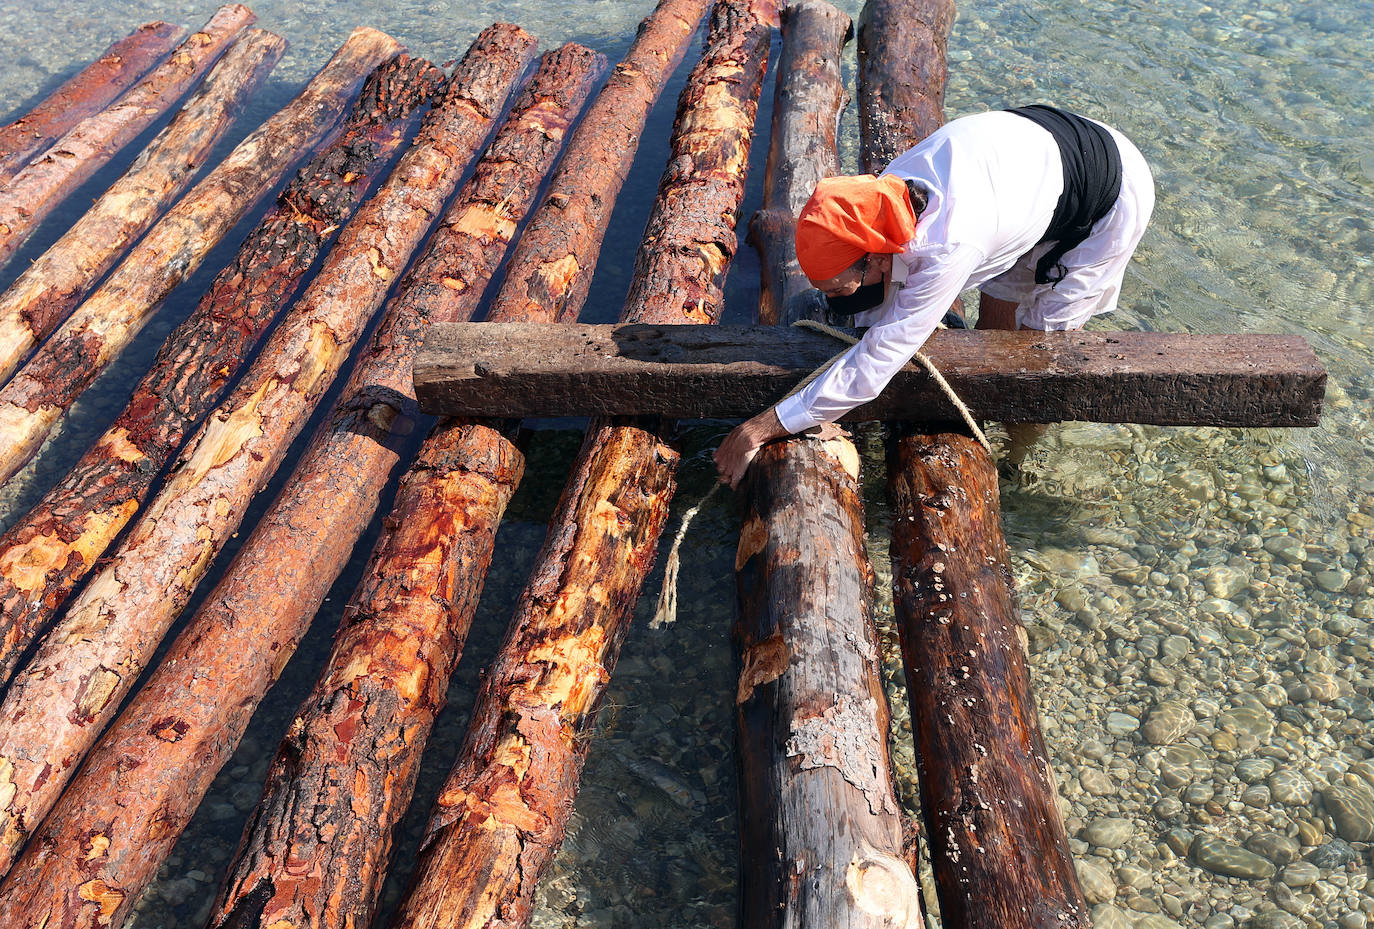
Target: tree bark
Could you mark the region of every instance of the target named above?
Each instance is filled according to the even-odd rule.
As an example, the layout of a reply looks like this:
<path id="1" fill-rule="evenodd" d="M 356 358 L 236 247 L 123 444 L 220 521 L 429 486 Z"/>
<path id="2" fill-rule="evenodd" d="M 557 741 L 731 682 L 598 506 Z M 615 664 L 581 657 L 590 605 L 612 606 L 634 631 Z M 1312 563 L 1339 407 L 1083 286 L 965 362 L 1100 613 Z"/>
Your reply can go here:
<path id="1" fill-rule="evenodd" d="M 394 927 L 521 926 L 528 921 L 537 880 L 563 839 L 596 708 L 614 664 L 669 507 L 678 453 L 650 428 L 595 422 L 588 436 L 499 654 L 483 683 L 461 754 L 438 799 L 409 891 L 393 921 Z M 671 154 L 636 262 L 636 273 L 623 315 L 629 322 L 713 321 L 718 313 L 724 275 L 736 246 L 734 227 L 742 194 L 755 113 L 776 14 L 773 3 L 727 0 L 716 5 L 705 49 L 680 98 Z"/>
<path id="2" fill-rule="evenodd" d="M 37 159 L 20 170 L 0 192 L 0 267 L 7 263 L 52 209 L 119 151 L 173 106 L 195 83 L 243 30 L 257 18 L 245 5 L 233 4 L 221 7 L 202 29 L 188 37 L 164 62 L 126 92 L 114 105 L 80 122 Z"/>
<path id="3" fill-rule="evenodd" d="M 415 364 L 415 387 L 424 412 L 471 416 L 659 415 L 686 418 L 746 417 L 767 407 L 848 346 L 827 333 L 771 326 L 694 326 L 497 324 L 478 327 L 439 325 L 429 336 Z M 1249 333 L 1218 335 L 1141 332 L 1056 332 L 987 330 L 936 332 L 923 349 L 975 415 L 1010 422 L 1086 421 L 1219 426 L 1313 426 L 1319 423 L 1327 373 L 1311 346 L 1300 336 Z M 960 416 L 946 394 L 924 369 L 911 364 L 899 371 L 878 398 L 845 414 L 845 421 L 885 419 L 944 421 Z M 789 312 L 809 301 L 806 292 L 797 291 Z M 770 253 L 763 258 L 772 268 L 784 260 Z"/>
<path id="4" fill-rule="evenodd" d="M 94 909 L 80 891 L 94 885 L 131 903 L 151 880 L 216 774 L 236 746 L 263 695 L 278 676 L 369 520 L 397 455 L 404 422 L 414 416 L 413 399 L 407 399 L 408 358 L 422 336 L 429 305 L 425 291 L 457 276 L 476 290 L 498 263 L 521 212 L 501 206 L 502 182 L 528 181 L 524 205 L 560 147 L 562 132 L 592 88 L 599 55 L 572 46 L 550 56 L 538 77 L 544 82 L 524 97 L 514 130 L 492 154 L 481 199 L 461 200 L 448 217 L 452 222 L 407 279 L 331 415 L 216 590 L 173 645 L 163 663 L 101 741 L 33 843 L 36 853 L 20 859 L 10 883 L 0 890 L 0 917 L 17 916 L 37 924 L 43 916 L 60 925 L 95 926 Z M 305 879 L 325 909 L 316 915 L 340 926 L 366 924 L 376 888 L 350 887 L 316 873 Z M 351 798 L 368 790 L 355 775 L 332 788 Z M 361 655 L 364 663 L 405 660 L 404 651 Z M 364 735 L 341 723 L 333 748 Z M 89 856 L 92 823 L 100 823 L 100 855 Z M 334 843 L 346 821 L 317 824 Z M 332 848 L 334 854 L 364 856 L 371 848 Z M 498 31 L 504 43 L 524 38 L 507 27 Z M 312 863 L 292 857 L 291 870 L 297 876 Z M 383 742 L 405 741 L 405 732 L 392 732 Z M 390 785 L 384 780 L 370 789 L 384 794 Z M 374 822 L 353 827 L 366 835 Z M 499 116 L 500 99 L 488 101 Z"/>
<path id="5" fill-rule="evenodd" d="M 357 30 L 326 69 L 294 101 L 247 137 L 155 225 L 97 290 L 58 329 L 0 393 L 0 481 L 6 480 L 31 458 L 74 399 L 130 341 L 173 288 L 196 269 L 212 247 L 277 184 L 278 180 L 334 127 L 357 86 L 371 69 L 400 49 L 391 38 L 373 30 Z"/>
<path id="6" fill-rule="evenodd" d="M 26 114 L 0 129 L 0 186 L 4 185 L 36 154 L 83 120 L 104 109 L 161 61 L 186 34 L 185 27 L 163 22 L 150 22 L 139 27 L 130 35 L 111 44 L 100 57 L 66 82 Z"/>
<path id="7" fill-rule="evenodd" d="M 921 767 L 920 791 L 943 925 L 955 929 L 1065 929 L 1090 925 L 1067 843 L 1028 676 L 1001 523 L 996 468 L 990 456 L 958 426 L 910 434 L 894 426 L 888 453 L 888 492 L 893 523 L 892 554 L 895 611 L 900 631 L 917 756 Z M 875 172 L 942 123 L 945 40 L 954 14 L 951 0 L 871 0 L 860 19 L 860 100 L 865 168 Z"/>
<path id="8" fill-rule="evenodd" d="M 8 682 L 21 655 L 142 504 L 156 478 L 189 431 L 215 403 L 238 372 L 256 342 L 283 309 L 335 230 L 343 225 L 408 136 L 419 109 L 443 85 L 444 73 L 425 60 L 401 55 L 378 67 L 370 76 L 339 137 L 302 169 L 212 284 L 194 311 L 168 338 L 122 414 L 64 478 L 0 539 L 0 686 Z"/>
<path id="9" fill-rule="evenodd" d="M 332 927 L 347 910 L 322 899 L 331 887 L 358 887 L 350 905 L 371 907 L 389 851 L 392 828 L 410 799 L 419 760 L 467 634 L 490 562 L 497 525 L 523 471 L 523 455 L 496 424 L 444 421 L 435 427 L 403 481 L 359 588 L 353 596 L 327 671 L 299 714 L 269 773 L 268 786 L 211 922 L 216 929 L 269 926 L 282 919 Z M 581 167 L 557 172 L 530 228 L 556 228 L 540 216 L 569 221 L 568 204 L 580 201 L 609 215 L 625 173 L 597 167 L 632 160 L 645 117 L 692 34 L 674 10 L 683 4 L 663 3 L 640 27 L 639 38 L 570 139 L 561 164 Z M 537 266 L 515 259 L 487 319 L 522 318 Z M 479 294 L 459 274 L 426 295 L 436 316 L 467 316 Z M 563 277 L 561 290 L 548 280 L 539 282 L 550 310 L 576 316 L 582 298 L 570 302 L 566 290 L 574 278 Z M 492 203 L 497 192 L 537 187 L 500 182 L 486 196 L 474 185 L 471 200 Z M 599 233 L 588 246 L 585 236 L 572 236 L 566 248 L 597 250 Z M 574 249 L 571 259 L 590 268 L 595 262 Z"/>
<path id="10" fill-rule="evenodd" d="M 441 506 L 445 525 L 412 526 L 394 512 L 362 584 L 351 600 L 328 668 L 301 707 L 269 773 L 265 795 L 245 835 L 211 924 L 222 927 L 266 927 L 282 923 L 340 928 L 369 922 L 386 871 L 393 828 L 408 804 L 423 747 L 468 629 L 447 624 L 449 608 L 472 613 L 480 586 L 459 594 L 463 569 L 485 572 L 492 554 L 489 533 L 454 531 L 467 518 L 495 525 L 519 478 L 524 460 L 509 445 L 463 469 L 463 479 L 445 484 L 426 503 Z M 240 617 L 234 637 L 254 629 L 276 649 L 292 649 L 375 509 L 384 482 L 398 459 L 398 439 L 417 414 L 410 391 L 410 362 L 429 321 L 469 318 L 560 150 L 567 130 L 604 69 L 603 57 L 571 44 L 548 55 L 409 278 L 327 427 L 318 435 L 293 477 L 195 624 L 217 630 L 226 616 Z M 207 697 L 220 677 L 219 707 L 234 707 L 227 724 L 221 708 L 204 721 L 217 740 L 185 756 L 206 785 L 268 685 L 270 659 L 263 656 L 196 685 Z M 309 566 L 308 586 L 281 575 L 282 552 Z M 307 496 L 299 485 L 312 473 L 329 476 L 329 494 Z M 424 453 L 419 471 L 449 464 Z M 212 646 L 208 656 L 244 647 L 220 642 Z"/>
<path id="11" fill-rule="evenodd" d="M 256 28 L 245 33 L 210 72 L 205 81 L 169 125 L 150 143 L 122 178 L 109 188 L 62 238 L 37 259 L 0 298 L 0 384 L 5 383 L 24 357 L 51 333 L 117 259 L 189 185 L 248 98 L 276 64 L 286 47 L 285 39 Z"/>
<path id="12" fill-rule="evenodd" d="M 411 152 L 385 187 L 344 231 L 325 266 L 288 321 L 279 326 L 251 371 L 193 438 L 157 498 L 102 571 L 92 578 L 25 670 L 15 678 L 0 709 L 0 799 L 9 798 L 0 815 L 0 870 L 6 870 L 106 723 L 243 514 L 247 501 L 268 478 L 392 279 L 389 269 L 400 266 L 435 208 L 433 196 L 422 193 L 430 174 L 418 170 Z M 279 163 L 322 138 L 362 77 L 399 50 L 392 38 L 371 29 L 357 31 L 295 102 L 242 144 L 224 164 L 250 160 L 268 149 Z M 468 146 L 453 145 L 457 173 L 477 139 Z M 420 160 L 439 161 L 432 144 L 423 144 Z M 413 195 L 416 207 L 393 205 Z"/>
<path id="13" fill-rule="evenodd" d="M 866 557 L 858 452 L 846 436 L 820 441 L 795 437 L 761 448 L 748 473 L 741 496 L 744 511 L 736 560 L 739 617 L 734 633 L 740 671 L 736 700 L 740 795 L 743 924 L 752 927 L 923 928 L 918 885 L 904 856 L 902 818 L 892 785 L 887 740 L 889 709 L 882 685 L 872 611 L 872 570 Z M 823 308 L 795 261 L 794 220 L 819 179 L 838 170 L 835 127 L 846 102 L 838 58 L 851 29 L 848 17 L 822 0 L 803 0 L 785 13 L 764 206 L 752 225 L 764 272 L 762 316 L 781 323 L 798 314 L 823 318 Z"/>
<path id="14" fill-rule="evenodd" d="M 520 272 L 505 282 L 489 311 L 488 318 L 538 322 L 575 320 L 583 306 L 617 197 L 634 160 L 645 121 L 711 4 L 710 0 L 659 0 L 655 10 L 642 22 L 632 47 L 614 70 L 569 143 L 568 150 L 552 180 L 549 193 L 518 243 L 509 267 Z"/>

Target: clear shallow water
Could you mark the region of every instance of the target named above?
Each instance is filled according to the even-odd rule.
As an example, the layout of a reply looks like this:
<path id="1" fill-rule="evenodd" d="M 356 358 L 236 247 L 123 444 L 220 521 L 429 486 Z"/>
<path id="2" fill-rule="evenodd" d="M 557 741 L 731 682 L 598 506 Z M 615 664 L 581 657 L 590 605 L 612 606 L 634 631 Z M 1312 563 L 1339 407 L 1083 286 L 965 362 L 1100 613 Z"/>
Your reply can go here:
<path id="1" fill-rule="evenodd" d="M 947 116 L 1044 99 L 1115 123 L 1136 141 L 1155 170 L 1160 200 L 1116 315 L 1099 326 L 1200 332 L 1281 331 L 1306 335 L 1332 372 L 1324 426 L 1313 431 L 1174 430 L 1077 424 L 1057 428 L 1003 492 L 1005 523 L 1032 645 L 1032 670 L 1075 852 L 1100 926 L 1360 926 L 1374 899 L 1365 883 L 1374 861 L 1361 835 L 1371 738 L 1374 500 L 1374 313 L 1370 279 L 1374 159 L 1371 3 L 1257 5 L 1227 3 L 965 3 L 951 39 Z M 541 893 L 538 926 L 732 926 L 736 891 L 729 629 L 733 619 L 734 512 L 728 500 L 706 508 L 686 542 L 679 623 L 632 633 L 612 684 L 569 839 Z M 493 19 L 518 21 L 549 45 L 574 38 L 618 58 L 651 2 L 255 3 L 261 25 L 286 35 L 292 47 L 224 149 L 284 103 L 356 25 L 376 25 L 439 62 L 454 57 Z M 132 924 L 146 928 L 198 925 L 286 722 L 326 657 L 332 628 L 371 543 L 365 538 L 354 561 Z M 537 440 L 525 483 L 507 518 L 480 615 L 430 750 L 384 904 L 393 906 L 428 805 L 460 741 L 478 669 L 491 657 L 580 437 L 554 428 Z M 214 4 L 44 2 L 0 8 L 0 25 L 23 42 L 0 66 L 0 111 L 19 112 L 137 23 L 157 17 L 199 26 Z M 115 414 L 159 344 L 230 254 L 246 223 L 171 300 L 128 353 L 90 393 L 67 429 L 0 499 L 0 521 L 8 522 L 51 483 Z M 663 163 L 679 76 L 652 118 L 589 301 L 588 317 L 605 322 L 617 316 L 647 207 Z M 1186 855 L 1195 836 L 1258 852 L 1279 870 L 1273 876 L 1225 877 Z M 679 513 L 710 486 L 705 456 L 724 428 L 709 423 L 688 431 Z M 871 555 L 881 572 L 886 562 L 880 446 L 867 436 Z M 28 254 L 38 254 L 133 157 L 132 149 L 38 233 Z M 745 247 L 730 280 L 728 318 L 750 319 L 758 265 Z M 896 761 L 910 771 L 909 720 L 894 684 Z M 857 170 L 854 119 L 846 120 L 846 166 Z M 758 204 L 761 158 L 756 157 L 746 214 Z"/>

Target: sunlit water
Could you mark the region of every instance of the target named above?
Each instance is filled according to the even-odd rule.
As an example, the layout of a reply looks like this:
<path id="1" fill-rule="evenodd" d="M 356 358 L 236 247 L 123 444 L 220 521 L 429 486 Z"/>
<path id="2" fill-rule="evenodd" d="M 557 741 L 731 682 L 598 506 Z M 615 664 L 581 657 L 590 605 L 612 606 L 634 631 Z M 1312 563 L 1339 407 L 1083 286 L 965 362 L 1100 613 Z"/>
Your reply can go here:
<path id="1" fill-rule="evenodd" d="M 947 117 L 1045 99 L 1120 126 L 1150 159 L 1160 193 L 1155 218 L 1128 277 L 1121 310 L 1097 327 L 1298 333 L 1307 337 L 1332 372 L 1323 427 L 1311 431 L 1167 429 L 1075 424 L 1057 428 L 1002 491 L 1005 523 L 1031 643 L 1034 678 L 1073 847 L 1098 926 L 1363 927 L 1374 912 L 1369 837 L 1374 828 L 1371 631 L 1374 565 L 1374 327 L 1370 198 L 1374 192 L 1373 3 L 1220 3 L 966 3 L 951 37 Z M 708 505 L 686 541 L 678 623 L 651 631 L 646 597 L 608 694 L 569 838 L 540 891 L 539 926 L 733 926 L 737 860 L 729 631 L 734 618 L 734 509 L 729 501 Z M 550 46 L 573 39 L 620 57 L 649 1 L 256 3 L 260 21 L 293 45 L 220 152 L 281 106 L 356 25 L 377 25 L 436 62 L 455 58 L 489 21 L 518 21 Z M 139 929 L 199 926 L 281 733 L 324 662 L 333 628 L 372 541 L 369 535 L 138 912 Z M 499 640 L 580 437 L 572 428 L 547 428 L 535 440 L 525 483 L 507 515 L 479 617 L 430 748 L 382 908 L 395 906 L 430 802 L 460 741 L 478 673 Z M 0 8 L 11 51 L 0 63 L 0 111 L 19 113 L 135 24 L 157 17 L 198 26 L 213 3 L 41 1 Z M 113 417 L 166 334 L 185 315 L 249 226 L 245 223 L 180 290 L 77 409 L 63 433 L 0 497 L 0 521 L 9 522 L 51 485 Z M 635 247 L 665 157 L 679 75 L 653 116 L 596 278 L 586 318 L 614 320 L 626 290 Z M 710 486 L 707 454 L 727 426 L 706 423 L 687 430 L 678 513 Z M 879 441 L 865 434 L 871 556 L 885 578 L 886 540 Z M 38 255 L 133 158 L 131 147 L 37 234 L 24 255 Z M 757 292 L 757 260 L 743 248 L 730 278 L 728 320 L 749 321 Z M 894 742 L 903 799 L 912 806 L 910 728 L 893 659 Z M 763 147 L 757 146 L 746 213 L 758 206 Z M 854 119 L 841 140 L 848 168 L 857 170 Z M 877 611 L 890 626 L 889 599 Z"/>

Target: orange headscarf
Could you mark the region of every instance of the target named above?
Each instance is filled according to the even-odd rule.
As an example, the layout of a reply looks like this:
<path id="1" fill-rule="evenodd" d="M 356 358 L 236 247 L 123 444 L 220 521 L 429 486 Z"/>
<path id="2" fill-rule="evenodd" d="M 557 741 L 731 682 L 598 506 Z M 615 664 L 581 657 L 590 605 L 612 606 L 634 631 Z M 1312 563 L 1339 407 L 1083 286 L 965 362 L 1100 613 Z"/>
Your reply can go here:
<path id="1" fill-rule="evenodd" d="M 829 280 L 869 253 L 899 253 L 914 236 L 916 223 L 905 182 L 894 175 L 833 176 L 820 181 L 799 216 L 795 236 L 797 256 L 803 272 L 814 282 Z"/>

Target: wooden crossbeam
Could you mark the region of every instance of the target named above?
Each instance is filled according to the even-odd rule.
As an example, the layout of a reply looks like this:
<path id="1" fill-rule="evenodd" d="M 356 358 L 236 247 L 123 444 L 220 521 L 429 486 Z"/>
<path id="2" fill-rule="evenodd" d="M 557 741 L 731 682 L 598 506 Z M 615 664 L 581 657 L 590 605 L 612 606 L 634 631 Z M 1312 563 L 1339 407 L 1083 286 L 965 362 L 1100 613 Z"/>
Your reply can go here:
<path id="1" fill-rule="evenodd" d="M 422 410 L 438 414 L 495 417 L 618 415 L 658 415 L 679 418 L 741 418 L 768 407 L 846 346 L 827 335 L 807 330 L 749 326 L 642 325 L 447 324 L 434 326 L 413 368 L 416 391 Z M 976 417 L 1007 422 L 1099 421 L 1152 424 L 1269 427 L 1318 425 L 1327 373 L 1308 344 L 1299 336 L 1260 334 L 1201 335 L 1143 332 L 941 331 L 928 340 L 925 351 Z M 929 375 L 912 364 L 898 374 L 878 399 L 853 411 L 846 419 L 940 421 L 958 418 L 954 408 Z"/>

